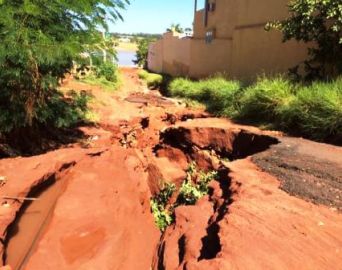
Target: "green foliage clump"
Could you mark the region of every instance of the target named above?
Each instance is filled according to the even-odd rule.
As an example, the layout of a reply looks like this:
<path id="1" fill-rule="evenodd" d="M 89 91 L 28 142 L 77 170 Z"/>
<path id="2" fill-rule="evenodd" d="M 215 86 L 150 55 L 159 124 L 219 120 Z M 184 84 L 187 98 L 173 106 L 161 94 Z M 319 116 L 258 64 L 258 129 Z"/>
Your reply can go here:
<path id="1" fill-rule="evenodd" d="M 146 80 L 147 86 L 151 89 L 155 89 L 161 86 L 163 82 L 163 76 L 159 74 L 150 73 L 147 77 Z"/>
<path id="2" fill-rule="evenodd" d="M 164 79 L 163 75 L 154 73 L 149 73 L 149 72 L 145 70 L 141 70 L 138 74 L 139 78 L 146 81 L 147 85 L 150 89 L 155 89 L 159 87 L 163 84 L 164 80 Z"/>
<path id="3" fill-rule="evenodd" d="M 149 72 L 148 74 L 148 71 L 147 71 L 143 69 L 138 72 L 138 77 L 143 80 L 146 80 L 148 76 Z"/>
<path id="4" fill-rule="evenodd" d="M 96 74 L 97 78 L 99 78 L 104 77 L 107 81 L 115 83 L 118 81 L 118 69 L 117 65 L 114 64 L 109 62 L 104 62 L 106 63 L 103 63 L 97 67 L 96 68 Z"/>
<path id="5" fill-rule="evenodd" d="M 342 4 L 341 0 L 292 0 L 289 4 L 290 17 L 282 21 L 278 21 L 268 24 L 267 28 L 275 28 L 283 32 L 284 42 L 293 39 L 307 43 L 313 44 L 308 51 L 310 58 L 305 62 L 305 66 L 307 73 L 307 79 L 332 77 L 342 73 Z"/>
<path id="6" fill-rule="evenodd" d="M 48 126 L 64 126 L 74 122 L 82 113 L 73 114 L 77 110 L 79 104 L 64 100 L 64 96 L 57 92 L 58 82 L 73 68 L 73 62 L 79 58 L 81 53 L 85 52 L 93 45 L 98 43 L 100 39 L 98 27 L 107 28 L 107 18 L 113 21 L 120 17 L 118 10 L 123 7 L 127 1 L 117 0 L 94 0 L 72 1 L 47 0 L 37 1 L 31 0 L 23 1 L 1 0 L 0 5 L 0 87 L 0 110 L 1 114 L 0 123 L 0 132 L 7 132 L 24 128 L 32 128 L 44 124 Z"/>
<path id="7" fill-rule="evenodd" d="M 59 91 L 56 90 L 51 92 L 49 98 L 44 102 L 36 106 L 35 111 L 35 117 L 37 120 L 35 123 L 35 127 L 44 126 L 59 128 L 64 128 L 72 126 L 85 119 L 85 116 L 88 112 L 88 104 L 90 97 L 86 92 L 79 93 L 71 91 L 65 95 Z M 25 128 L 26 126 L 22 124 L 25 120 L 25 113 L 22 108 L 9 106 L 9 108 L 2 108 L 0 105 L 0 133 L 9 133 L 14 130 L 18 129 L 18 127 Z M 10 114 L 15 114 L 15 117 L 14 117 Z"/>
<path id="8" fill-rule="evenodd" d="M 161 192 L 151 199 L 151 208 L 156 224 L 161 231 L 164 231 L 168 225 L 169 226 L 173 221 L 173 212 L 172 214 L 173 208 L 167 209 L 168 203 L 173 194 L 176 189 L 176 187 L 174 184 L 166 183 L 164 188 L 160 191 Z"/>
<path id="9" fill-rule="evenodd" d="M 338 78 L 330 81 L 315 81 L 308 85 L 304 85 L 290 81 L 283 76 L 278 76 L 271 78 L 263 77 L 258 78 L 257 82 L 244 88 L 239 82 L 226 80 L 222 78 L 214 78 L 198 81 L 193 81 L 181 78 L 173 80 L 169 86 L 168 90 L 171 95 L 193 100 L 200 102 L 206 106 L 207 110 L 218 115 L 244 121 L 253 121 L 259 124 L 271 124 L 277 128 L 317 140 L 324 141 L 330 141 L 338 144 L 342 144 L 341 106 L 342 102 L 342 79 Z"/>
<path id="10" fill-rule="evenodd" d="M 98 86 L 107 91 L 114 91 L 118 89 L 121 83 L 120 76 L 117 65 L 109 62 L 103 62 L 98 65 L 91 68 L 85 67 L 88 69 L 88 73 L 82 71 L 84 70 L 81 68 L 76 78 L 82 82 L 91 85 Z"/>
<path id="11" fill-rule="evenodd" d="M 217 172 L 215 171 L 210 172 L 206 173 L 202 172 L 203 171 L 198 172 L 195 163 L 191 163 L 189 169 L 188 168 L 187 176 L 186 180 L 182 183 L 177 200 L 176 205 L 193 205 L 202 197 L 208 194 L 209 190 L 208 186 L 210 182 L 217 177 Z"/>
<path id="12" fill-rule="evenodd" d="M 160 193 L 151 199 L 151 209 L 155 219 L 156 224 L 161 231 L 164 231 L 167 227 L 173 223 L 174 219 L 174 209 L 179 206 L 184 205 L 193 205 L 202 197 L 209 193 L 209 189 L 208 184 L 218 176 L 216 171 L 206 173 L 202 171 L 198 171 L 195 163 L 191 163 L 188 169 L 186 178 L 179 189 L 177 198 L 175 204 L 170 204 L 170 199 L 173 195 L 176 190 L 176 186 L 173 184 L 167 184 L 160 192 Z"/>
<path id="13" fill-rule="evenodd" d="M 166 29 L 166 32 L 177 33 L 184 33 L 184 30 L 179 23 L 177 24 L 172 23 L 170 27 Z"/>
<path id="14" fill-rule="evenodd" d="M 38 117 L 42 123 L 52 125 L 58 128 L 63 128 L 72 126 L 85 119 L 85 116 L 89 110 L 87 105 L 91 98 L 86 92 L 78 93 L 74 91 L 69 91 L 65 98 L 61 93 L 57 92 L 50 98 L 46 104 L 39 108 L 38 112 Z"/>
<path id="15" fill-rule="evenodd" d="M 147 68 L 147 63 L 148 55 L 149 45 L 157 39 L 154 38 L 143 38 L 139 40 L 138 41 L 138 49 L 136 53 L 136 58 L 133 62 L 137 65 L 144 68 Z"/>

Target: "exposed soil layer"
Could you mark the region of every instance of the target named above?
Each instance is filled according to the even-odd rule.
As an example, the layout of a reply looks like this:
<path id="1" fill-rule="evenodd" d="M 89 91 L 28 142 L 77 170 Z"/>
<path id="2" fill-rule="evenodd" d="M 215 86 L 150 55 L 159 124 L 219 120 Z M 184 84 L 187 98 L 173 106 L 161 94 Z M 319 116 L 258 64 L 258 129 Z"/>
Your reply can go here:
<path id="1" fill-rule="evenodd" d="M 86 137 L 77 127 L 65 129 L 49 128 L 42 126 L 35 129 L 24 129 L 16 131 L 6 135 L 4 138 L 0 138 L 0 158 L 5 158 L 23 156 L 30 156 L 42 154 L 74 143 L 81 140 L 86 139 Z"/>
<path id="2" fill-rule="evenodd" d="M 85 139 L 64 149 L 33 157 L 0 160 L 0 226 L 2 245 L 0 250 L 4 260 L 3 264 L 9 264 L 15 269 L 39 270 L 82 269 L 196 270 L 222 269 L 338 269 L 342 261 L 342 215 L 339 211 L 341 200 L 341 148 L 281 136 L 278 132 L 262 131 L 254 127 L 238 125 L 226 119 L 211 118 L 205 111 L 187 109 L 179 102 L 161 97 L 157 92 L 151 92 L 138 81 L 136 69 L 124 69 L 123 73 L 125 85 L 118 93 L 111 93 L 69 79 L 63 87 L 67 89 L 91 91 L 97 101 L 92 107 L 101 119 L 97 125 L 80 127 Z M 150 210 L 150 198 L 159 192 L 165 182 L 172 182 L 180 187 L 186 176 L 186 170 L 193 161 L 204 171 L 217 170 L 219 177 L 210 183 L 210 192 L 194 205 L 176 207 L 175 212 L 175 222 L 162 234 L 157 228 Z M 39 199 L 27 206 L 22 198 L 31 196 Z M 38 218 L 29 223 L 32 209 L 36 209 Z M 53 192 L 48 201 L 43 200 L 45 192 Z"/>
<path id="3" fill-rule="evenodd" d="M 272 146 L 270 150 L 254 156 L 253 161 L 261 168 L 267 172 L 277 177 L 281 182 L 281 188 L 290 194 L 306 199 L 318 204 L 322 204 L 342 210 L 342 149 L 328 145 L 320 144 L 306 140 L 300 140 L 293 138 L 282 138 L 280 144 Z"/>

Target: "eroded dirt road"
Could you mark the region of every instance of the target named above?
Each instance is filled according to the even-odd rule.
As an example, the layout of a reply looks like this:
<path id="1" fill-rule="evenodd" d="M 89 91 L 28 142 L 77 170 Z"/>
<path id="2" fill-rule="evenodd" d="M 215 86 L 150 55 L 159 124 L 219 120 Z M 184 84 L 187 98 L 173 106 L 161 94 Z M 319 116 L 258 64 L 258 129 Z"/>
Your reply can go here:
<path id="1" fill-rule="evenodd" d="M 149 91 L 137 78 L 135 69 L 122 70 L 124 81 L 122 89 L 114 94 L 70 80 L 63 87 L 73 89 L 91 91 L 95 97 L 94 108 L 100 119 L 98 125 L 81 127 L 88 139 L 61 149 L 39 156 L 0 160 L 1 195 L 0 218 L 2 264 L 13 269 L 44 270 L 76 269 L 179 270 L 188 269 L 342 269 L 342 148 L 282 136 L 276 132 L 261 131 L 253 127 L 237 125 L 225 119 L 213 118 L 201 111 L 188 110 L 179 102 L 161 97 L 157 92 Z M 162 234 L 156 227 L 150 209 L 150 197 L 159 192 L 164 180 L 180 185 L 186 176 L 186 170 L 193 160 L 202 170 L 217 170 L 220 178 L 211 182 L 209 194 L 201 199 L 193 206 L 181 206 L 175 209 L 175 222 Z M 25 203 L 22 197 L 31 198 L 33 202 Z"/>

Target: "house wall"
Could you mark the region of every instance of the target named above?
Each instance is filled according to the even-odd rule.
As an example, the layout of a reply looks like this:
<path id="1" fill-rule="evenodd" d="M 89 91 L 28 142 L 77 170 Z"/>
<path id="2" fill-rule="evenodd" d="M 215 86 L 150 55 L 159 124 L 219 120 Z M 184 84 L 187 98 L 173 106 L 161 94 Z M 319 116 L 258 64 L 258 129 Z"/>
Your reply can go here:
<path id="1" fill-rule="evenodd" d="M 288 16 L 287 5 L 289 0 L 209 0 L 216 3 L 216 10 L 208 13 L 208 25 L 204 26 L 204 9 L 196 13 L 194 24 L 194 38 L 185 40 L 173 37 L 171 33 L 164 35 L 163 39 L 157 42 L 162 44 L 162 52 L 160 52 L 159 45 L 151 45 L 150 52 L 155 56 L 149 63 L 149 68 L 156 72 L 168 73 L 174 76 L 180 75 L 198 78 L 209 76 L 218 73 L 225 73 L 229 77 L 245 80 L 253 80 L 259 73 L 271 74 L 284 72 L 306 59 L 308 49 L 302 44 L 295 42 L 282 43 L 282 36 L 280 32 L 274 30 L 269 32 L 264 31 L 264 27 L 267 22 L 284 19 Z M 215 29 L 215 39 L 208 45 L 205 41 L 206 31 Z M 155 66 L 160 67 L 160 60 L 163 68 L 156 70 Z"/>
<path id="2" fill-rule="evenodd" d="M 152 70 L 157 73 L 163 73 L 163 44 L 162 40 L 159 41 L 151 43 L 149 47 L 148 58 L 148 66 L 150 70 Z"/>
<path id="3" fill-rule="evenodd" d="M 211 44 L 206 44 L 203 40 L 199 39 L 194 39 L 191 41 L 190 60 L 190 68 L 188 76 L 192 78 L 200 78 L 205 77 L 219 73 L 228 75 L 231 71 L 231 60 L 232 44 L 232 40 L 219 39 L 215 39 Z"/>
<path id="4" fill-rule="evenodd" d="M 289 0 L 234 0 L 236 11 L 237 9 L 235 25 L 233 32 L 232 63 L 233 68 L 231 72 L 231 76 L 241 79 L 252 80 L 260 73 L 271 74 L 286 72 L 292 67 L 307 59 L 307 49 L 306 45 L 294 41 L 282 43 L 282 34 L 278 31 L 274 30 L 267 32 L 264 29 L 265 24 L 271 21 L 284 19 L 288 16 L 287 5 Z M 221 1 L 230 1 L 228 0 L 218 0 Z"/>
<path id="5" fill-rule="evenodd" d="M 173 76 L 188 76 L 189 72 L 190 62 L 190 58 L 191 56 L 190 51 L 191 39 L 182 39 L 179 35 L 171 33 L 167 33 L 163 35 L 163 38 L 151 44 L 149 48 L 148 63 L 148 68 L 153 71 L 159 73 L 164 73 L 169 74 Z"/>

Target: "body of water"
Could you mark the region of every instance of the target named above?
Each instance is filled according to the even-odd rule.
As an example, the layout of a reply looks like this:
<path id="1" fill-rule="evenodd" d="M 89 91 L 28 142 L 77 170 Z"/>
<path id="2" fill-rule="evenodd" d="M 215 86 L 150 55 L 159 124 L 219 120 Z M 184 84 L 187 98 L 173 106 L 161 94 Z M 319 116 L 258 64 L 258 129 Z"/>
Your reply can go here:
<path id="1" fill-rule="evenodd" d="M 118 65 L 121 66 L 129 66 L 131 67 L 136 66 L 133 62 L 133 61 L 135 58 L 136 52 L 132 51 L 117 51 Z"/>

